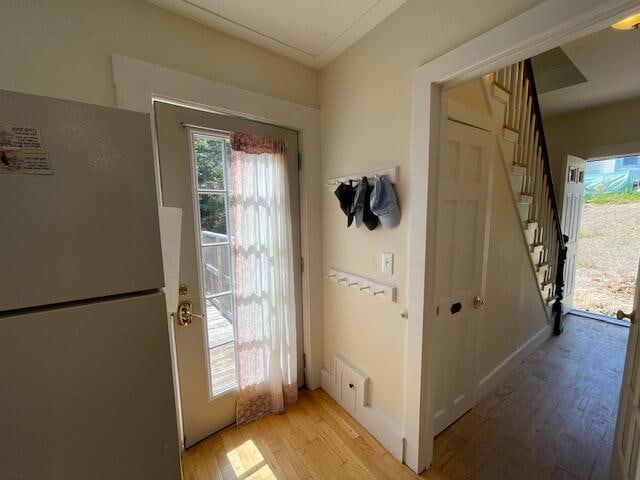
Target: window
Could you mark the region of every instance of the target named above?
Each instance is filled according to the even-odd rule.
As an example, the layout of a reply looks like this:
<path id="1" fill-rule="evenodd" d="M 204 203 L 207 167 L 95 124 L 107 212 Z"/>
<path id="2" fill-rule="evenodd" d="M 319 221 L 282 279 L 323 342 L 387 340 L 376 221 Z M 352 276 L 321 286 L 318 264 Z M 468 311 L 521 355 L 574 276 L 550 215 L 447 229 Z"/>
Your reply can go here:
<path id="1" fill-rule="evenodd" d="M 229 233 L 229 220 L 227 175 L 230 152 L 229 140 L 223 136 L 193 132 L 192 137 L 193 158 L 195 159 L 195 183 L 197 198 L 197 215 L 199 226 L 200 274 L 207 330 L 207 346 L 209 357 L 211 396 L 215 397 L 235 389 L 237 385 L 236 375 L 233 290 L 233 274 L 231 266 L 231 249 Z"/>

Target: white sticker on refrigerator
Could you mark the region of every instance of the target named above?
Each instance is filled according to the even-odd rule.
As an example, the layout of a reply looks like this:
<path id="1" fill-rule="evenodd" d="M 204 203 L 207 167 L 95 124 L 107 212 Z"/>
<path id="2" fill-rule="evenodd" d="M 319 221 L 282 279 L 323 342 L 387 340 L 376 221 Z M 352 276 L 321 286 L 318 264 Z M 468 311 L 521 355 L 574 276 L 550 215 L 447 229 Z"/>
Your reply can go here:
<path id="1" fill-rule="evenodd" d="M 40 129 L 36 127 L 24 126 L 12 126 L 0 125 L 0 149 L 11 149 L 34 150 L 42 150 L 43 148 L 40 131 Z"/>
<path id="2" fill-rule="evenodd" d="M 52 174 L 49 156 L 47 152 L 27 152 L 16 149 L 4 149 L 0 146 L 0 174 L 10 174 L 14 173 L 23 174 Z"/>

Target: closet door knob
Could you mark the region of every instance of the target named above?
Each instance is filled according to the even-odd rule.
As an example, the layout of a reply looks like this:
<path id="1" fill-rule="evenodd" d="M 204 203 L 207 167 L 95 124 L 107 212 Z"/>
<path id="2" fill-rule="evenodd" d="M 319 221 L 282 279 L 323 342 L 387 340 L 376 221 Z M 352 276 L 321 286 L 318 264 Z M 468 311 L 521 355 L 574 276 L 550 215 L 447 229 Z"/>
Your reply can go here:
<path id="1" fill-rule="evenodd" d="M 479 296 L 475 296 L 472 301 L 473 308 L 476 309 L 483 305 L 484 305 L 484 300 L 482 300 Z"/>

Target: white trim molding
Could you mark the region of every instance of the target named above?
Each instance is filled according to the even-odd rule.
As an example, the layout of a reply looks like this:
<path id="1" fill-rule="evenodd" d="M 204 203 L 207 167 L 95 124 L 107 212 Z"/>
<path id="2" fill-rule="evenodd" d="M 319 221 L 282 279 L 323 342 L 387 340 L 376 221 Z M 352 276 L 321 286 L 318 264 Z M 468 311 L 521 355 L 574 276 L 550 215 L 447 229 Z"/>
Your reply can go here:
<path id="1" fill-rule="evenodd" d="M 202 78 L 118 54 L 112 54 L 112 62 L 118 107 L 151 114 L 152 131 L 155 132 L 152 103 L 154 99 L 161 99 L 212 112 L 239 116 L 297 130 L 299 134 L 299 149 L 303 160 L 300 172 L 300 197 L 301 244 L 305 268 L 302 275 L 303 289 L 303 326 L 306 386 L 311 389 L 319 388 L 323 358 L 322 250 L 321 239 L 321 224 L 310 220 L 322 215 L 318 211 L 322 193 L 320 154 L 320 114 L 319 110 Z"/>
<path id="2" fill-rule="evenodd" d="M 317 50 L 300 48 L 296 43 L 290 43 L 277 36 L 273 36 L 255 29 L 235 19 L 224 16 L 214 8 L 206 8 L 206 3 L 187 0 L 178 1 L 174 0 L 147 0 L 161 7 L 237 38 L 241 39 L 262 47 L 316 69 L 324 67 L 403 4 L 407 0 L 377 0 L 369 7 L 358 15 L 350 25 L 330 38 L 325 45 Z"/>
<path id="3" fill-rule="evenodd" d="M 433 429 L 431 411 L 430 381 L 433 364 L 431 357 L 435 308 L 433 295 L 435 246 L 435 200 L 437 196 L 437 181 L 438 156 L 442 121 L 442 90 L 459 84 L 607 27 L 637 9 L 640 4 L 640 0 L 548 0 L 418 68 L 414 75 L 412 101 L 412 144 L 410 168 L 410 203 L 413 207 L 409 213 L 410 226 L 408 247 L 412 257 L 407 274 L 409 316 L 406 337 L 404 415 L 404 433 L 405 439 L 404 462 L 417 473 L 429 467 L 433 453 Z"/>
<path id="4" fill-rule="evenodd" d="M 334 365 L 335 373 L 323 368 L 321 374 L 322 389 L 326 392 L 375 438 L 379 441 L 384 448 L 398 461 L 402 461 L 404 447 L 401 427 L 369 404 L 367 397 L 367 381 L 360 381 L 356 392 L 355 409 L 342 399 L 340 382 L 338 378 L 341 366 L 341 361 L 337 355 Z M 347 368 L 351 366 L 347 363 Z"/>
<path id="5" fill-rule="evenodd" d="M 546 325 L 513 352 L 506 358 L 493 370 L 478 382 L 478 398 L 481 400 L 494 390 L 523 360 L 531 354 L 551 336 L 553 332 L 553 325 Z"/>

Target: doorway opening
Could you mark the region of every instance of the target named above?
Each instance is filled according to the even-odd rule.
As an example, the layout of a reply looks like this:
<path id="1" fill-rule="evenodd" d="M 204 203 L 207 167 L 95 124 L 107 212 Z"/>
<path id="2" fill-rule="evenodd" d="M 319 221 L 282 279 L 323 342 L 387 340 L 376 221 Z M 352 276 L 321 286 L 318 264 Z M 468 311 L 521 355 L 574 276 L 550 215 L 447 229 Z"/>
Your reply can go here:
<path id="1" fill-rule="evenodd" d="M 632 155 L 589 160 L 586 165 L 584 184 L 584 201 L 580 218 L 572 314 L 590 314 L 593 318 L 609 320 L 615 318 L 618 310 L 632 311 L 636 277 L 634 258 L 640 250 L 640 155 Z M 628 325 L 628 320 L 624 319 L 624 323 Z"/>
<path id="2" fill-rule="evenodd" d="M 480 374 L 469 380 L 475 400 L 463 416 L 444 425 L 439 420 L 443 387 L 432 380 L 434 440 L 433 469 L 449 478 L 518 478 L 524 474 L 533 478 L 637 478 L 637 447 L 640 437 L 636 414 L 638 393 L 638 333 L 628 320 L 624 326 L 607 324 L 573 314 L 565 316 L 566 330 L 560 337 L 543 337 L 545 332 L 526 331 L 538 305 L 528 296 L 538 288 L 545 308 L 566 300 L 571 313 L 582 300 L 574 278 L 580 262 L 580 244 L 589 215 L 581 218 L 585 209 L 602 204 L 634 204 L 637 185 L 603 201 L 601 188 L 597 195 L 585 197 L 585 186 L 593 183 L 587 172 L 597 160 L 613 158 L 603 155 L 604 146 L 614 144 L 595 135 L 587 135 L 573 124 L 578 113 L 591 121 L 591 111 L 605 99 L 606 80 L 597 91 L 598 99 L 584 96 L 582 84 L 597 80 L 592 71 L 588 81 L 576 74 L 571 83 L 558 82 L 557 54 L 536 66 L 533 60 L 515 64 L 443 92 L 441 130 L 451 119 L 495 134 L 499 154 L 496 160 L 490 226 L 491 238 L 499 238 L 499 247 L 488 251 L 485 316 L 478 320 L 476 365 Z M 627 304 L 610 294 L 609 303 L 624 313 L 631 320 L 638 308 L 639 294 L 635 291 L 640 246 L 628 241 L 640 235 L 607 217 L 600 220 L 620 244 L 608 239 L 630 269 Z M 635 38 L 617 36 L 606 30 L 564 46 L 579 66 L 595 63 L 588 51 L 598 45 L 624 44 L 628 52 Z M 454 383 L 466 360 L 471 349 L 444 362 L 434 354 L 435 380 L 445 373 L 449 382 Z M 561 250 L 566 249 L 565 265 L 558 259 L 557 275 L 547 275 L 558 250 L 548 239 L 557 224 L 563 238 Z M 457 156 L 445 131 L 439 141 L 452 151 L 439 156 L 437 171 L 454 169 Z M 636 160 L 626 153 L 613 161 L 632 169 Z M 533 279 L 533 288 L 526 288 L 526 278 L 518 273 L 522 266 Z M 574 149 L 570 141 L 600 142 Z M 636 226 L 640 221 L 626 212 L 621 216 Z M 566 298 L 562 298 L 562 272 L 567 283 Z M 522 245 L 524 262 L 512 254 Z M 607 134 L 607 119 L 600 126 L 600 134 Z M 596 90 L 593 84 L 585 86 L 591 95 Z M 437 217 L 438 227 L 442 218 L 455 219 L 453 215 Z M 553 211 L 563 215 L 552 223 Z M 597 253 L 614 257 L 601 247 Z M 435 341 L 437 355 L 442 334 Z M 439 303 L 435 317 L 443 315 Z M 535 123 L 542 117 L 545 129 Z M 573 151 L 580 152 L 582 157 L 566 154 Z M 605 64 L 609 57 L 602 55 L 599 60 Z M 524 235 L 514 235 L 518 226 Z M 640 90 L 629 93 L 640 98 Z M 557 198 L 560 209 L 550 201 Z M 463 396 L 453 396 L 453 404 Z M 600 75 L 612 69 L 601 68 Z M 576 129 L 573 138 L 567 131 Z"/>

